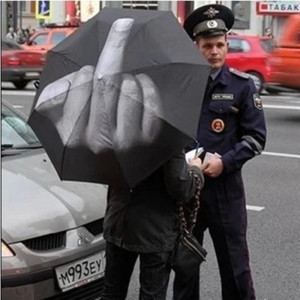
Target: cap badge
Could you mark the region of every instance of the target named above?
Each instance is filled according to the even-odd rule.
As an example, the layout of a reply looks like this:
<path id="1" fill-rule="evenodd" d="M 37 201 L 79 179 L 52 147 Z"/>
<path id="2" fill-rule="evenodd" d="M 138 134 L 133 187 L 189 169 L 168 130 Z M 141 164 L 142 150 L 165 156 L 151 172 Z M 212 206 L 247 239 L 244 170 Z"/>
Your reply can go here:
<path id="1" fill-rule="evenodd" d="M 217 13 L 218 15 L 219 11 L 212 7 L 210 7 L 207 11 L 202 14 L 209 16 L 207 17 L 212 18 L 216 16 Z"/>
<path id="2" fill-rule="evenodd" d="M 219 133 L 223 131 L 225 127 L 225 124 L 223 120 L 221 119 L 214 119 L 211 124 L 211 127 L 213 131 Z"/>
<path id="3" fill-rule="evenodd" d="M 207 22 L 207 27 L 211 29 L 213 28 L 217 28 L 218 24 L 215 20 L 211 20 Z"/>

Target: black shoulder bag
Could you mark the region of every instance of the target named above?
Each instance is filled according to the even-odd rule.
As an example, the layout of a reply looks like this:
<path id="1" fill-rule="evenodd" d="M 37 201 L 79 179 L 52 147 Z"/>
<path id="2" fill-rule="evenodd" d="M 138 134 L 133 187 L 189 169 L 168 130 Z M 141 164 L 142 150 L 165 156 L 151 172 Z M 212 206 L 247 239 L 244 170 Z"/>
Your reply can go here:
<path id="1" fill-rule="evenodd" d="M 205 259 L 207 252 L 197 240 L 192 233 L 196 223 L 198 210 L 200 206 L 200 198 L 201 182 L 198 174 L 193 171 L 193 175 L 196 181 L 196 186 L 197 186 L 194 198 L 192 204 L 192 209 L 189 216 L 189 218 L 187 221 L 185 214 L 185 210 L 182 205 L 178 205 L 177 209 L 180 223 L 180 232 L 175 248 L 173 259 L 172 267 L 176 274 L 177 275 L 186 279 L 191 276 L 195 275 L 199 270 L 200 265 Z"/>

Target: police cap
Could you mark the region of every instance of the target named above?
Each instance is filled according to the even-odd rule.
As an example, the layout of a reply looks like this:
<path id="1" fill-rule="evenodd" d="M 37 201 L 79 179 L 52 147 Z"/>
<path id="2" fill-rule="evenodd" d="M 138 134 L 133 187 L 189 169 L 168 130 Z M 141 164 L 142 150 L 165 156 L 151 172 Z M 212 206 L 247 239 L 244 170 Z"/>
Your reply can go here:
<path id="1" fill-rule="evenodd" d="M 207 37 L 218 36 L 226 34 L 232 27 L 234 22 L 234 16 L 231 10 L 227 7 L 223 5 L 217 4 L 211 4 L 200 7 L 191 13 L 187 18 L 184 23 L 184 28 L 190 37 L 194 40 L 198 36 Z"/>

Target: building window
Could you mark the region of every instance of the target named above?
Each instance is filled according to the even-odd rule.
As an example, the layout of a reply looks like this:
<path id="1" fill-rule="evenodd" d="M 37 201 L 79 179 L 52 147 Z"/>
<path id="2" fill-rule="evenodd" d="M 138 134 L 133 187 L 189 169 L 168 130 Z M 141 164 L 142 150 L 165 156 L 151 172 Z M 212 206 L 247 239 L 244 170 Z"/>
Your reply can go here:
<path id="1" fill-rule="evenodd" d="M 123 8 L 141 9 L 148 10 L 157 10 L 158 8 L 158 1 L 123 1 Z"/>
<path id="2" fill-rule="evenodd" d="M 20 1 L 20 8 L 22 12 L 27 12 L 26 5 L 26 1 Z"/>
<path id="3" fill-rule="evenodd" d="M 249 29 L 250 27 L 250 9 L 251 5 L 250 1 L 232 1 L 232 12 L 233 10 L 235 20 L 232 28 L 235 29 Z"/>

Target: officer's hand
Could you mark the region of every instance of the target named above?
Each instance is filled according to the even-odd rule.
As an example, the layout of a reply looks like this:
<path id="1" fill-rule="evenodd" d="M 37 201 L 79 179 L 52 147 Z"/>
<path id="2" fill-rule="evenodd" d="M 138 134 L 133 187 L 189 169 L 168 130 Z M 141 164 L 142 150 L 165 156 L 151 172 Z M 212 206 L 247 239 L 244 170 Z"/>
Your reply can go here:
<path id="1" fill-rule="evenodd" d="M 198 156 L 197 158 L 193 158 L 189 159 L 188 164 L 191 166 L 195 166 L 201 169 L 202 169 L 202 161 Z"/>
<path id="2" fill-rule="evenodd" d="M 223 163 L 220 157 L 216 155 L 212 155 L 209 160 L 203 163 L 202 168 L 201 168 L 204 174 L 205 175 L 209 177 L 215 178 L 219 176 L 223 171 L 224 168 Z"/>

